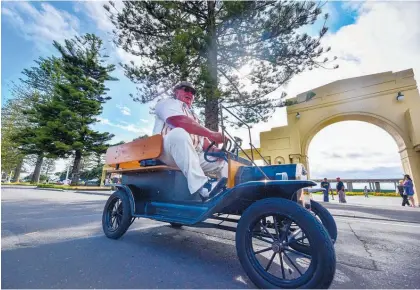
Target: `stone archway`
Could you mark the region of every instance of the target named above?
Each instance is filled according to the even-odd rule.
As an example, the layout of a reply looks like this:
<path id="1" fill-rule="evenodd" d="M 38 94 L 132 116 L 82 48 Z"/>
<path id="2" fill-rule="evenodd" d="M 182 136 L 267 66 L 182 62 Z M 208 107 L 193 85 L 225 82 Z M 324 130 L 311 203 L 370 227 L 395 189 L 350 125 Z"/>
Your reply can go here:
<path id="1" fill-rule="evenodd" d="M 283 127 L 276 127 L 266 132 L 261 132 L 260 137 L 261 151 L 264 156 L 270 156 L 272 161 L 279 157 L 284 159 L 285 163 L 303 163 L 309 171 L 307 154 L 310 141 L 317 133 L 328 125 L 342 121 L 355 120 L 367 122 L 378 126 L 388 132 L 395 140 L 399 149 L 404 172 L 411 175 L 415 184 L 416 198 L 418 203 L 420 194 L 420 97 L 414 77 L 412 69 L 394 73 L 388 72 L 364 76 L 337 81 L 312 90 L 317 95 L 307 102 L 305 92 L 290 100 L 295 101 L 297 104 L 287 107 L 287 115 L 288 125 Z"/>

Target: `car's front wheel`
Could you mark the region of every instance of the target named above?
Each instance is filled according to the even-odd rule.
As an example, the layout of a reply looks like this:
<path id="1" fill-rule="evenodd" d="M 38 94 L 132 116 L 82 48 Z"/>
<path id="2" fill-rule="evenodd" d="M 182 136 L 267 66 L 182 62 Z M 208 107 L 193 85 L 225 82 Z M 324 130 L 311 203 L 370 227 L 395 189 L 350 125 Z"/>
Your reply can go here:
<path id="1" fill-rule="evenodd" d="M 326 230 L 318 220 L 309 212 L 295 202 L 278 198 L 268 198 L 256 202 L 245 210 L 238 224 L 236 235 L 236 246 L 239 259 L 245 271 L 253 283 L 260 288 L 328 288 L 333 281 L 336 265 L 335 251 L 331 240 Z M 309 254 L 298 251 L 290 246 L 299 240 L 298 232 L 304 232 L 308 242 Z M 289 235 L 291 226 L 295 228 L 295 235 Z"/>

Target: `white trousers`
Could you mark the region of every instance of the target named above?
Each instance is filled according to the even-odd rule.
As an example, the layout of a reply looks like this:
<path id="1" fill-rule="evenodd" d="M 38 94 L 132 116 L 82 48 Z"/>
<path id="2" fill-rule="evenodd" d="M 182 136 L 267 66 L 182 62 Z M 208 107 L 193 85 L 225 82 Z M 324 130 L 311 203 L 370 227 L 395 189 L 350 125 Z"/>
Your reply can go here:
<path id="1" fill-rule="evenodd" d="M 198 191 L 208 180 L 206 173 L 216 173 L 218 178 L 224 177 L 228 177 L 228 169 L 227 162 L 223 160 L 218 160 L 217 162 L 211 163 L 207 162 L 204 158 L 204 152 L 197 152 L 194 147 L 190 135 L 183 128 L 175 128 L 163 137 L 163 151 L 159 159 L 167 165 L 170 166 L 175 166 L 179 168 L 187 179 L 189 191 L 192 194 Z"/>

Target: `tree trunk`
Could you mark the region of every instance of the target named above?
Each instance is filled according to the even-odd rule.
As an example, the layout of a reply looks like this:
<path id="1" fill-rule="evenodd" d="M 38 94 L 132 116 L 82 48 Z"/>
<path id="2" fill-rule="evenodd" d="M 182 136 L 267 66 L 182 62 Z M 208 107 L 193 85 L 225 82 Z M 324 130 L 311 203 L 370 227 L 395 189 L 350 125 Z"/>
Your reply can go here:
<path id="1" fill-rule="evenodd" d="M 43 154 L 41 154 L 37 156 L 37 160 L 36 162 L 35 169 L 32 176 L 31 183 L 38 183 L 39 181 L 41 170 L 42 165 L 44 157 Z"/>
<path id="2" fill-rule="evenodd" d="M 48 175 L 50 168 L 49 164 L 46 169 L 45 176 L 47 177 L 47 181 L 49 179 Z"/>
<path id="3" fill-rule="evenodd" d="M 9 175 L 7 176 L 6 183 L 10 183 L 11 181 L 12 176 L 13 172 L 14 171 L 10 171 Z"/>
<path id="4" fill-rule="evenodd" d="M 71 184 L 72 186 L 76 186 L 79 180 L 80 170 L 82 156 L 81 151 L 77 150 L 76 151 L 75 157 L 74 161 L 71 175 L 72 179 Z"/>
<path id="5" fill-rule="evenodd" d="M 20 177 L 22 167 L 23 163 L 23 157 L 19 160 L 14 172 L 13 179 L 14 182 L 18 182 Z"/>
<path id="6" fill-rule="evenodd" d="M 209 76 L 208 81 L 205 86 L 205 96 L 206 100 L 205 109 L 205 126 L 211 130 L 218 131 L 219 110 L 218 103 L 218 97 L 217 90 L 218 86 L 217 77 L 217 69 L 218 65 L 217 60 L 217 49 L 216 34 L 215 11 L 216 13 L 215 5 L 215 1 L 208 1 L 208 18 L 207 33 L 208 37 L 207 68 Z"/>

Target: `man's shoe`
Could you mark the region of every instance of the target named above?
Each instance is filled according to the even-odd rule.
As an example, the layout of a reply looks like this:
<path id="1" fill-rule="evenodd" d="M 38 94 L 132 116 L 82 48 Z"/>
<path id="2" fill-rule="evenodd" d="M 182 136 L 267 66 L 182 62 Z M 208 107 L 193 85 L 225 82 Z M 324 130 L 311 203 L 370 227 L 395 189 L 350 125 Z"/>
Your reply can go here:
<path id="1" fill-rule="evenodd" d="M 210 199 L 218 194 L 225 188 L 227 183 L 227 179 L 226 177 L 222 177 L 217 183 L 213 182 L 206 182 L 201 190 L 200 195 L 201 198 L 203 202 L 204 202 Z M 202 191 L 205 195 L 201 194 Z M 205 194 L 204 192 L 205 190 Z"/>

